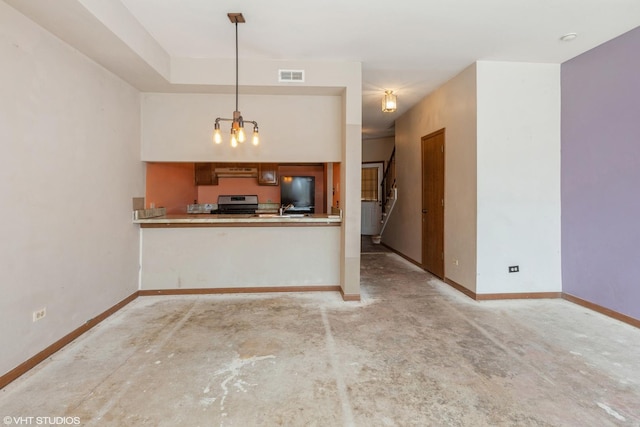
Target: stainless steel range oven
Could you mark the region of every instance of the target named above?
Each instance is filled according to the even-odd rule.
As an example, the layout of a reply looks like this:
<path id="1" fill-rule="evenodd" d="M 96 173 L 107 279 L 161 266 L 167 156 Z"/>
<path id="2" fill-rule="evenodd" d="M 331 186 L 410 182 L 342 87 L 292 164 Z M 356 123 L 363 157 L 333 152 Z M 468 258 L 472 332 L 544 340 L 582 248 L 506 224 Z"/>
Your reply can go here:
<path id="1" fill-rule="evenodd" d="M 258 208 L 258 195 L 220 195 L 218 198 L 218 207 L 210 212 L 213 214 L 255 214 Z"/>

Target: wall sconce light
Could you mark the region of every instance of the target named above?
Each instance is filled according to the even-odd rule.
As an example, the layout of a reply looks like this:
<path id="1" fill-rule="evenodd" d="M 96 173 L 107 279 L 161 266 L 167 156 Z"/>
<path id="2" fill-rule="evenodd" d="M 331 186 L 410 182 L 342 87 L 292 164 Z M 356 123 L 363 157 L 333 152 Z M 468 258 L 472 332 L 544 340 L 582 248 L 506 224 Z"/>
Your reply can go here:
<path id="1" fill-rule="evenodd" d="M 236 44 L 235 48 L 236 58 L 236 78 L 235 93 L 236 107 L 232 119 L 219 117 L 215 119 L 213 139 L 216 144 L 219 144 L 223 141 L 220 133 L 220 121 L 228 121 L 232 122 L 231 127 L 231 147 L 237 147 L 238 143 L 243 143 L 246 139 L 244 128 L 244 123 L 249 123 L 253 124 L 253 132 L 252 143 L 257 146 L 259 143 L 258 125 L 256 121 L 244 120 L 238 108 L 238 23 L 243 23 L 246 21 L 241 13 L 227 13 L 231 23 L 235 24 L 235 32 Z"/>
<path id="2" fill-rule="evenodd" d="M 385 94 L 382 100 L 382 112 L 395 112 L 397 107 L 397 100 L 396 95 L 393 94 L 393 91 L 389 90 L 385 90 Z"/>

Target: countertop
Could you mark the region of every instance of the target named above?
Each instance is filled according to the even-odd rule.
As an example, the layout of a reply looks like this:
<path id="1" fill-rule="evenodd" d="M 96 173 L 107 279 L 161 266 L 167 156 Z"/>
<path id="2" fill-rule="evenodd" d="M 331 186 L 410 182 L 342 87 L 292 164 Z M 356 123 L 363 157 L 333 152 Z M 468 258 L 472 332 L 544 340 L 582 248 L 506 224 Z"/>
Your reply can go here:
<path id="1" fill-rule="evenodd" d="M 179 215 L 165 215 L 142 219 L 134 219 L 133 222 L 139 224 L 144 228 L 187 227 L 243 226 L 339 226 L 342 221 L 340 215 L 321 214 L 291 215 L 286 215 L 280 216 L 276 214 L 236 214 L 232 215 L 216 214 L 183 214 Z"/>

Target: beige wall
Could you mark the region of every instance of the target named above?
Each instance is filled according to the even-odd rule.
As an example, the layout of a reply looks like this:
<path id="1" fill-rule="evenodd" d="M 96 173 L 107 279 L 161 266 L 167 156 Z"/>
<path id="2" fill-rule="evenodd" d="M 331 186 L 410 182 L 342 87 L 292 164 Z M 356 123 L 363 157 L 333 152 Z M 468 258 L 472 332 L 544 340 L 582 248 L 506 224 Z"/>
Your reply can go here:
<path id="1" fill-rule="evenodd" d="M 478 168 L 477 172 L 478 228 L 477 294 L 540 292 L 561 292 L 560 235 L 560 64 L 518 63 L 494 61 L 479 61 L 477 65 L 478 91 Z M 520 272 L 516 274 L 507 272 L 510 265 L 520 265 Z"/>
<path id="2" fill-rule="evenodd" d="M 362 141 L 362 159 L 363 163 L 370 162 L 387 162 L 391 156 L 395 143 L 394 137 L 390 137 L 386 138 L 368 139 Z"/>
<path id="3" fill-rule="evenodd" d="M 142 254 L 141 289 L 174 289 L 272 287 L 307 286 L 338 286 L 340 278 L 340 253 L 335 250 L 340 240 L 340 228 L 336 226 L 304 227 L 214 227 L 192 228 L 147 228 L 142 230 Z M 238 260 L 250 260 L 250 264 L 238 264 Z"/>
<path id="4" fill-rule="evenodd" d="M 142 97 L 143 122 L 142 127 L 142 159 L 146 161 L 230 161 L 293 162 L 337 162 L 341 157 L 343 112 L 341 96 L 281 95 L 243 95 L 239 97 L 239 107 L 245 120 L 258 121 L 261 144 L 256 148 L 248 142 L 234 149 L 229 146 L 229 122 L 221 122 L 222 145 L 215 145 L 211 140 L 215 117 L 230 118 L 235 108 L 235 95 L 197 94 L 173 94 L 145 93 Z M 252 128 L 248 123 L 246 129 L 250 137 Z"/>
<path id="5" fill-rule="evenodd" d="M 341 240 L 341 246 L 343 255 L 341 269 L 341 283 L 343 287 L 343 292 L 348 295 L 360 296 L 360 262 L 361 198 L 361 160 L 362 156 L 361 139 L 361 123 L 348 123 L 345 130 L 342 158 L 343 160 L 340 164 L 340 185 L 341 208 L 343 212 L 343 220 Z"/>
<path id="6" fill-rule="evenodd" d="M 0 139 L 0 197 L 2 204 L 0 259 L 0 325 L 1 331 L 0 376 L 94 317 L 136 291 L 138 286 L 139 230 L 131 221 L 132 197 L 144 194 L 144 172 L 139 150 L 140 130 L 139 95 L 138 91 L 46 32 L 4 3 L 0 2 Z M 46 307 L 46 317 L 36 323 L 32 322 L 32 312 Z"/>
<path id="7" fill-rule="evenodd" d="M 472 65 L 423 100 L 396 121 L 396 156 L 398 192 L 398 201 L 383 237 L 383 242 L 417 262 L 422 263 L 421 234 L 421 138 L 442 128 L 446 128 L 445 177 L 445 272 L 447 277 L 475 292 L 476 252 L 476 66 Z"/>

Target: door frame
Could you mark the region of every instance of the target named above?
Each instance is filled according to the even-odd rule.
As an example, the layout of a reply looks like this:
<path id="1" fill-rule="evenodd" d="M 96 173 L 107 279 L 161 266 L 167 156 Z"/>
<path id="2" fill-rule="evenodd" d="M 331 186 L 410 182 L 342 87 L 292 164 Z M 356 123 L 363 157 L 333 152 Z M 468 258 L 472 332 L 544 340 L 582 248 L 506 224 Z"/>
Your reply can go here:
<path id="1" fill-rule="evenodd" d="M 445 205 L 444 201 L 445 189 L 445 170 L 446 138 L 445 127 L 420 138 L 421 140 L 421 211 L 422 226 L 421 235 L 421 252 L 422 250 L 421 267 L 443 280 L 446 275 L 445 269 L 446 265 L 444 258 L 444 250 L 445 246 L 444 235 L 444 219 Z M 440 193 L 438 198 L 441 198 L 441 210 L 432 212 L 442 217 L 437 218 L 437 228 L 435 232 L 437 241 L 435 242 L 436 246 L 441 252 L 436 268 L 432 267 L 428 269 L 427 255 L 426 250 L 427 244 L 426 240 L 427 232 L 427 226 L 426 217 L 429 213 L 425 211 L 426 202 L 425 197 L 425 181 L 427 180 L 425 160 L 425 153 L 426 145 L 429 140 L 442 134 L 442 144 L 441 149 L 442 155 L 440 168 L 441 172 L 438 176 L 440 184 L 438 190 Z"/>
<path id="2" fill-rule="evenodd" d="M 372 161 L 368 162 L 362 162 L 361 169 L 368 168 L 377 168 L 378 170 L 377 179 L 377 187 L 378 191 L 376 204 L 377 203 L 376 211 L 377 215 L 376 222 L 377 225 L 375 233 L 372 235 L 376 235 L 379 233 L 381 225 L 380 223 L 381 219 L 381 214 L 382 192 L 381 185 L 384 173 L 385 163 L 384 161 Z M 363 220 L 364 213 L 362 209 L 361 214 L 361 220 Z M 369 203 L 373 203 L 373 201 L 368 201 Z M 361 201 L 362 204 L 365 201 Z M 362 224 L 361 227 L 362 230 Z"/>

